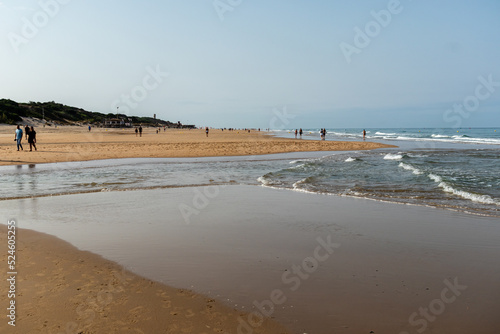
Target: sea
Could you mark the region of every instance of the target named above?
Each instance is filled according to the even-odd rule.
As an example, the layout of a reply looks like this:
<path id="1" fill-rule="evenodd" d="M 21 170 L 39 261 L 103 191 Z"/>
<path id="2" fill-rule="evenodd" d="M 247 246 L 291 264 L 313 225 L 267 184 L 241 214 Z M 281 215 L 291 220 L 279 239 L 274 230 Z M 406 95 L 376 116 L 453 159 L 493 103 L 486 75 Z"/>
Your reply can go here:
<path id="1" fill-rule="evenodd" d="M 326 129 L 326 141 L 372 141 L 393 145 L 398 147 L 364 151 L 332 152 L 305 152 L 241 157 L 125 159 L 10 166 L 0 166 L 0 200 L 57 196 L 83 193 L 130 191 L 148 189 L 211 186 L 220 191 L 233 185 L 248 185 L 307 193 L 313 196 L 346 196 L 411 205 L 429 206 L 445 210 L 453 210 L 478 215 L 500 217 L 500 128 L 447 128 L 437 129 L 385 128 L 365 129 L 367 137 L 363 138 L 363 129 Z M 319 129 L 304 129 L 302 140 L 320 140 Z M 294 129 L 272 130 L 274 136 L 295 138 Z"/>

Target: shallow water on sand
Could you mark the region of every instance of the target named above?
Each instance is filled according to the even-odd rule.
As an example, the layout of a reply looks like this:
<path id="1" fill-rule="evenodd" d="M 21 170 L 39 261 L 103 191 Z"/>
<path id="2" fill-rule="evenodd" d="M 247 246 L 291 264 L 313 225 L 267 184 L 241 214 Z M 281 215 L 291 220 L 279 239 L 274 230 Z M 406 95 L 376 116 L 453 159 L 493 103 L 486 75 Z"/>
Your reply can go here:
<path id="1" fill-rule="evenodd" d="M 429 149 L 413 145 L 412 147 L 353 152 L 317 152 L 245 157 L 176 159 L 129 159 L 18 166 L 0 166 L 0 200 L 83 193 L 216 185 L 259 185 L 302 192 L 367 198 L 375 200 L 436 207 L 489 216 L 500 217 L 500 151 L 496 148 L 479 148 L 470 145 Z"/>
<path id="2" fill-rule="evenodd" d="M 70 242 L 81 249 L 92 251 L 123 265 L 140 275 L 180 288 L 188 288 L 220 300 L 241 311 L 263 312 L 258 309 L 278 289 L 286 299 L 265 312 L 297 333 L 347 333 L 416 331 L 408 322 L 409 315 L 439 296 L 445 278 L 458 276 L 470 289 L 471 293 L 458 300 L 441 320 L 435 323 L 429 333 L 442 333 L 450 329 L 455 333 L 473 332 L 472 328 L 492 328 L 497 318 L 496 300 L 498 269 L 496 265 L 500 242 L 500 228 L 495 219 L 439 210 L 356 199 L 314 195 L 252 186 L 221 186 L 191 187 L 99 193 L 0 201 L 0 216 L 17 219 L 18 226 L 52 234 Z M 474 321 L 479 313 L 482 319 L 480 324 Z"/>

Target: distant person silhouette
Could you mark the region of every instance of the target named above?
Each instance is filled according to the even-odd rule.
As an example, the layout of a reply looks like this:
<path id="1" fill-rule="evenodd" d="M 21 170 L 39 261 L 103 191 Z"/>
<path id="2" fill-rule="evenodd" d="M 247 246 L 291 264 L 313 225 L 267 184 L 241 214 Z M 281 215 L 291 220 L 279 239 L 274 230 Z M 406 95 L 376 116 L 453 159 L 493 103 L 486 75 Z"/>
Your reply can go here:
<path id="1" fill-rule="evenodd" d="M 25 131 L 26 139 L 28 139 L 28 134 L 30 131 L 30 129 L 28 125 L 25 126 Z"/>
<path id="2" fill-rule="evenodd" d="M 139 128 L 139 133 L 141 138 L 142 136 L 142 132 L 143 130 L 141 125 Z"/>

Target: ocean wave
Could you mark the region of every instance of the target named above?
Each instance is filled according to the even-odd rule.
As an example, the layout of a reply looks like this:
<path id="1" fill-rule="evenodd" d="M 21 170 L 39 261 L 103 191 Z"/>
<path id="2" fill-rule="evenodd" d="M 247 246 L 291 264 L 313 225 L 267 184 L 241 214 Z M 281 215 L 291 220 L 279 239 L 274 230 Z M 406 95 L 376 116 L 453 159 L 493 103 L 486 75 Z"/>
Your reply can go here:
<path id="1" fill-rule="evenodd" d="M 262 185 L 266 186 L 269 186 L 273 184 L 271 180 L 267 179 L 265 175 L 260 177 L 256 180 L 259 181 Z"/>
<path id="2" fill-rule="evenodd" d="M 345 162 L 352 162 L 358 160 L 355 158 L 350 157 L 346 159 Z"/>
<path id="3" fill-rule="evenodd" d="M 439 176 L 431 173 L 429 174 L 428 175 L 429 178 L 437 183 L 438 183 L 442 182 L 442 178 Z"/>
<path id="4" fill-rule="evenodd" d="M 402 162 L 400 162 L 399 166 L 406 170 L 412 171 L 412 173 L 416 175 L 420 175 L 424 173 L 419 169 L 412 166 L 408 164 L 406 164 Z"/>
<path id="5" fill-rule="evenodd" d="M 394 136 L 397 134 L 395 133 L 388 133 L 380 132 L 376 132 L 375 135 L 390 136 Z"/>
<path id="6" fill-rule="evenodd" d="M 432 134 L 431 137 L 434 138 L 450 138 L 450 137 L 446 135 Z"/>
<path id="7" fill-rule="evenodd" d="M 445 192 L 454 194 L 454 195 L 470 200 L 474 202 L 485 204 L 491 204 L 500 206 L 500 201 L 493 199 L 491 196 L 471 193 L 466 191 L 457 189 L 452 186 L 446 182 L 439 176 L 431 173 L 427 176 L 438 184 L 438 187 L 442 188 Z"/>
<path id="8" fill-rule="evenodd" d="M 389 153 L 385 155 L 383 159 L 388 160 L 399 160 L 403 159 L 403 155 L 401 154 L 393 154 Z"/>
<path id="9" fill-rule="evenodd" d="M 325 157 L 315 158 L 304 159 L 294 160 L 290 161 L 289 164 L 303 164 L 305 163 L 319 160 L 328 156 L 323 156 Z"/>
<path id="10" fill-rule="evenodd" d="M 292 166 L 288 168 L 287 169 L 287 170 L 291 170 L 300 169 L 306 165 L 307 164 L 303 163 L 301 164 L 297 164 L 299 165 Z"/>
<path id="11" fill-rule="evenodd" d="M 412 141 L 424 139 L 425 138 L 411 137 L 403 136 L 399 136 L 394 139 L 401 140 L 412 140 Z"/>
<path id="12" fill-rule="evenodd" d="M 293 189 L 299 189 L 299 185 L 302 184 L 306 183 L 307 182 L 307 178 L 305 178 L 303 179 L 298 181 L 294 183 L 293 183 L 292 187 L 293 185 Z"/>

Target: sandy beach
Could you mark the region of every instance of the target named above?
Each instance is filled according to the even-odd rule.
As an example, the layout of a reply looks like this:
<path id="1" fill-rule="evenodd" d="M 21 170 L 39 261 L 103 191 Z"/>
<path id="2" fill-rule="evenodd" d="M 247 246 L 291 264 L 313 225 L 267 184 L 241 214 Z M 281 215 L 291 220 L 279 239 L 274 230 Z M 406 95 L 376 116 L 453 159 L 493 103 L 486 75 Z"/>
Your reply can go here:
<path id="1" fill-rule="evenodd" d="M 212 168 L 224 168 L 224 163 L 211 165 L 203 158 L 158 162 L 173 167 L 162 172 L 173 180 L 183 175 L 187 180 L 164 187 L 137 189 L 94 190 L 92 182 L 116 182 L 107 174 L 136 172 L 156 175 L 160 167 L 143 160 L 118 160 L 93 162 L 52 167 L 45 163 L 120 158 L 157 157 L 206 157 L 229 156 L 311 151 L 361 150 L 390 146 L 374 143 L 300 140 L 276 138 L 262 133 L 212 130 L 208 139 L 202 130 L 169 130 L 157 134 L 155 129 L 146 129 L 142 138 L 127 130 L 94 129 L 91 133 L 82 128 L 40 129 L 38 152 L 15 152 L 10 127 L 2 127 L 0 135 L 1 161 L 5 174 L 13 183 L 8 198 L 0 202 L 0 243 L 7 246 L 7 219 L 16 220 L 16 327 L 10 326 L 6 317 L 0 324 L 1 333 L 272 333 L 319 334 L 342 333 L 495 333 L 500 324 L 497 318 L 499 229 L 495 219 L 427 207 L 385 203 L 371 200 L 319 195 L 233 183 L 234 173 L 223 184 L 204 174 Z M 65 177 L 75 167 L 75 175 L 82 175 L 83 188 L 70 195 L 62 189 L 77 187 L 76 180 Z M 264 173 L 262 158 L 253 161 L 241 173 Z M 225 158 L 232 174 L 239 169 L 240 158 Z M 59 196 L 25 196 L 26 191 L 36 191 L 44 195 L 46 186 Z M 0 256 L 1 267 L 7 268 L 8 254 L 6 250 Z M 9 296 L 9 284 L 0 286 L 0 295 Z M 282 156 L 280 165 L 291 165 Z"/>
<path id="2" fill-rule="evenodd" d="M 16 327 L 8 325 L 5 321 L 0 324 L 1 332 L 30 333 L 182 333 L 230 333 L 247 330 L 238 319 L 245 318 L 245 313 L 221 304 L 214 299 L 202 296 L 184 289 L 177 289 L 143 278 L 123 269 L 118 265 L 91 253 L 80 251 L 69 244 L 52 236 L 18 228 L 17 257 L 22 265 L 22 275 L 18 280 L 17 310 Z M 37 128 L 37 151 L 29 152 L 29 144 L 23 139 L 24 151 L 17 151 L 12 139 L 15 126 L 0 126 L 0 151 L 2 155 L 0 165 L 18 165 L 106 159 L 146 157 L 191 157 L 252 155 L 287 152 L 353 150 L 376 149 L 387 145 L 364 142 L 325 142 L 276 138 L 261 132 L 211 130 L 207 139 L 204 130 L 160 130 L 145 127 L 142 137 L 137 137 L 133 129 L 110 129 L 94 128 L 90 133 L 86 128 L 68 126 Z M 284 328 L 269 319 L 251 331 L 255 333 L 287 333 Z M 2 225 L 0 241 L 6 243 L 6 228 Z M 6 268 L 7 256 L 5 252 L 1 258 L 2 265 Z M 0 293 L 7 296 L 6 285 L 2 285 Z"/>
<path id="3" fill-rule="evenodd" d="M 391 146 L 369 142 L 354 142 L 298 140 L 279 138 L 268 135 L 261 131 L 224 131 L 211 129 L 207 138 L 204 130 L 183 130 L 169 129 L 156 133 L 157 128 L 144 128 L 142 137 L 137 137 L 133 129 L 114 129 L 94 128 L 90 133 L 87 128 L 74 126 L 44 127 L 36 128 L 37 136 L 37 151 L 29 152 L 29 145 L 26 139 L 22 140 L 24 151 L 17 151 L 14 136 L 15 126 L 1 125 L 0 130 L 0 165 L 49 163 L 54 162 L 80 161 L 106 159 L 149 157 L 153 158 L 259 155 L 264 154 L 311 151 L 331 151 L 366 150 Z"/>
<path id="4" fill-rule="evenodd" d="M 116 265 L 47 235 L 21 230 L 19 234 L 19 327 L 27 329 L 21 333 L 53 332 L 76 322 L 80 327 L 76 333 L 142 333 L 283 333 L 283 329 L 275 324 L 248 326 L 251 321 L 265 315 L 285 326 L 290 333 L 433 333 L 495 333 L 498 328 L 498 258 L 500 230 L 495 219 L 423 207 L 384 203 L 369 200 L 305 194 L 250 186 L 232 186 L 221 189 L 200 215 L 193 215 L 188 225 L 178 208 L 181 203 L 191 203 L 195 191 L 208 192 L 210 188 L 181 188 L 71 195 L 0 202 L 0 215 L 15 216 L 20 226 L 60 237 L 82 250 L 91 250 L 149 279 L 143 279 L 127 272 L 125 281 Z M 211 309 L 212 299 L 225 303 L 218 309 Z M 248 328 L 241 327 L 237 320 L 240 315 Z M 0 325 L 2 333 L 8 328 L 4 320 Z M 166 288 L 157 281 L 178 289 Z M 205 297 L 186 291 L 195 290 Z"/>
<path id="5" fill-rule="evenodd" d="M 0 324 L 0 332 L 5 333 L 181 333 L 232 333 L 239 323 L 238 318 L 245 317 L 245 313 L 233 310 L 217 301 L 183 289 L 176 289 L 138 276 L 114 263 L 94 254 L 79 250 L 66 242 L 52 236 L 28 230 L 17 229 L 17 257 L 20 269 L 15 284 L 17 290 L 15 327 L 3 320 Z M 285 329 L 273 322 L 266 319 L 262 325 L 255 329 L 255 333 L 288 333 Z M 0 240 L 6 245 L 6 226 L 0 225 Z M 9 287 L 2 283 L 0 290 L 1 296 L 8 296 Z M 7 268 L 7 253 L 1 255 L 2 267 Z"/>

